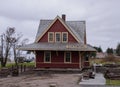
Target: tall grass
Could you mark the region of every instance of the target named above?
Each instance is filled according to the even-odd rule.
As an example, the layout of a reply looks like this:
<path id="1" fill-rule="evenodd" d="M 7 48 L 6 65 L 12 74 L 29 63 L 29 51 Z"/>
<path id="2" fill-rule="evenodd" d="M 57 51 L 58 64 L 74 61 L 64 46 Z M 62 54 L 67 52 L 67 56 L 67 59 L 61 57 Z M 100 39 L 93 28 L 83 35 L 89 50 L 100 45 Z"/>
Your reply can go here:
<path id="1" fill-rule="evenodd" d="M 120 64 L 120 58 L 116 58 L 113 56 L 108 56 L 104 58 L 90 58 L 90 62 L 91 66 L 93 63 L 101 64 L 105 65 L 103 64 L 112 64 L 113 63 Z"/>

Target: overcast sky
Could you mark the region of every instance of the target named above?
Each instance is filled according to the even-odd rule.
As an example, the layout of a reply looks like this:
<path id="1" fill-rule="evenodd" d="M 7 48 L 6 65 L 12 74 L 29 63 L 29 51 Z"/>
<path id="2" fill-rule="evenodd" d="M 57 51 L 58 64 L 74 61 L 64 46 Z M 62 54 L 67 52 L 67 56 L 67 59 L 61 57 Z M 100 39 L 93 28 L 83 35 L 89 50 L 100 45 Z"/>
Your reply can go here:
<path id="1" fill-rule="evenodd" d="M 17 32 L 18 33 L 22 33 L 25 38 L 29 38 L 30 42 L 34 42 L 34 41 L 37 31 L 40 19 L 54 19 L 58 14 L 61 18 L 61 14 L 66 14 L 67 21 L 68 20 L 84 20 L 86 21 L 87 39 L 88 43 L 94 46 L 101 46 L 103 49 L 104 51 L 107 47 L 111 47 L 116 48 L 116 46 L 120 40 L 120 0 L 0 0 L 0 34 L 2 34 L 6 30 L 8 26 L 11 27 L 15 27 Z"/>

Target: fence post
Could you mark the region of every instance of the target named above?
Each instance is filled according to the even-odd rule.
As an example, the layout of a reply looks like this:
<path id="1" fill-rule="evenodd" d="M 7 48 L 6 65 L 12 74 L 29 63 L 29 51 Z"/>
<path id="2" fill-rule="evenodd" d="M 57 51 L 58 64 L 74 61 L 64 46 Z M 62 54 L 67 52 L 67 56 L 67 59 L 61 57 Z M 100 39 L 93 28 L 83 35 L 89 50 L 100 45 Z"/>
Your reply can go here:
<path id="1" fill-rule="evenodd" d="M 19 65 L 17 65 L 17 68 L 19 74 Z"/>
<path id="2" fill-rule="evenodd" d="M 21 65 L 21 72 L 22 74 L 22 70 L 23 68 L 21 63 Z"/>
<path id="3" fill-rule="evenodd" d="M 26 70 L 26 65 L 24 65 L 24 73 Z"/>
<path id="4" fill-rule="evenodd" d="M 13 66 L 12 64 L 12 69 L 11 69 L 13 72 Z"/>

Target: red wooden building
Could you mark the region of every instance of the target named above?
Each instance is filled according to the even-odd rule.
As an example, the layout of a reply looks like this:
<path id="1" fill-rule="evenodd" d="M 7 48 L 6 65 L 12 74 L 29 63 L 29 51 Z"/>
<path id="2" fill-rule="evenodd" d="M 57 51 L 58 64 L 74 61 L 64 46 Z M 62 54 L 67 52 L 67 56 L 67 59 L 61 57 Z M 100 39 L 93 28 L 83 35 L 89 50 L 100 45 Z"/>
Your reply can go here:
<path id="1" fill-rule="evenodd" d="M 62 17 L 61 19 L 58 15 L 55 19 L 51 20 L 40 20 L 40 22 L 38 30 L 35 41 L 34 43 L 30 44 L 20 47 L 18 48 L 21 50 L 27 50 L 34 51 L 36 56 L 36 68 L 76 68 L 80 69 L 85 67 L 88 66 L 89 66 L 89 53 L 91 52 L 95 52 L 96 50 L 91 46 L 87 44 L 86 37 L 86 26 L 85 21 L 66 21 L 66 15 L 62 15 Z"/>

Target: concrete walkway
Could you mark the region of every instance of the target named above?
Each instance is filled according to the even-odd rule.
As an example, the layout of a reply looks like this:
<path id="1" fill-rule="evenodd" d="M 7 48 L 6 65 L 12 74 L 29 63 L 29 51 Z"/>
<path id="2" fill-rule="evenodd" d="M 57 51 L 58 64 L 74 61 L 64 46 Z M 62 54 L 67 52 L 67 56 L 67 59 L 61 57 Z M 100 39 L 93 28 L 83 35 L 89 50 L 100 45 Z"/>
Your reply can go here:
<path id="1" fill-rule="evenodd" d="M 82 79 L 82 81 L 78 84 L 83 85 L 105 85 L 106 83 L 106 81 L 103 75 L 104 74 L 98 74 L 98 72 L 95 76 L 95 79 L 91 79 L 91 78 L 87 80 Z"/>

